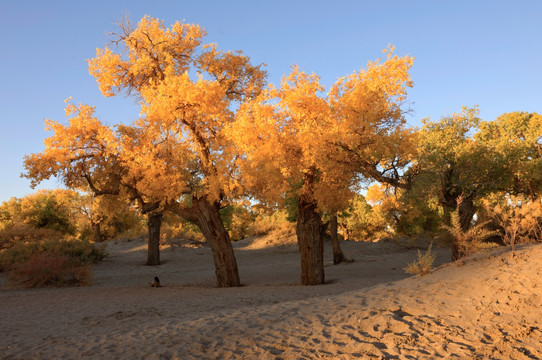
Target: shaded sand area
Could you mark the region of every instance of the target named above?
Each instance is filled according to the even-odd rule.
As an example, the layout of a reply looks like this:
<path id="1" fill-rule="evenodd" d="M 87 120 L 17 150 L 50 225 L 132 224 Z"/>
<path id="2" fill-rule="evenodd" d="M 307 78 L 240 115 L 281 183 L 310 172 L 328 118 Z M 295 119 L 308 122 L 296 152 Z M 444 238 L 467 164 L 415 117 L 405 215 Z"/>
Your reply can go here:
<path id="1" fill-rule="evenodd" d="M 94 285 L 89 287 L 52 289 L 22 289 L 2 287 L 0 291 L 0 359 L 349 359 L 431 359 L 435 358 L 482 359 L 542 359 L 542 245 L 521 246 L 514 257 L 504 248 L 466 261 L 465 265 L 447 264 L 425 277 L 407 276 L 401 268 L 416 259 L 416 251 L 390 242 L 368 243 L 343 242 L 343 252 L 356 262 L 333 266 L 330 247 L 326 244 L 326 285 L 310 287 L 297 286 L 299 275 L 299 255 L 295 244 L 276 245 L 266 238 L 247 240 L 234 244 L 241 277 L 244 284 L 242 288 L 218 289 L 213 287 L 215 282 L 210 249 L 203 247 L 174 246 L 163 248 L 161 255 L 163 263 L 160 267 L 144 267 L 146 250 L 144 241 L 118 241 L 107 244 L 110 257 L 93 267 Z M 439 265 L 449 260 L 450 249 L 436 249 Z M 158 275 L 164 287 L 152 288 L 147 284 Z"/>

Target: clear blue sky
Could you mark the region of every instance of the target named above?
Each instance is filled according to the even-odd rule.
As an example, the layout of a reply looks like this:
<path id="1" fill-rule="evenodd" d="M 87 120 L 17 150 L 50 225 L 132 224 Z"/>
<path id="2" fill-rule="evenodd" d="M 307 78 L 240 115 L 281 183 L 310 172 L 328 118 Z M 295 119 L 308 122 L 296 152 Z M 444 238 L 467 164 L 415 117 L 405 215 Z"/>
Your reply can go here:
<path id="1" fill-rule="evenodd" d="M 266 62 L 270 81 L 276 83 L 292 64 L 297 64 L 305 71 L 318 73 L 326 86 L 382 55 L 380 51 L 389 44 L 395 45 L 399 55 L 410 54 L 416 58 L 411 72 L 415 86 L 408 95 L 414 113 L 407 118 L 410 125 L 417 126 L 421 118 L 430 117 L 435 120 L 460 109 L 462 105 L 479 105 L 483 119 L 492 120 L 502 113 L 520 110 L 542 113 L 542 1 L 454 0 L 427 1 L 405 0 L 367 1 L 363 0 L 251 1 L 220 0 L 100 1 L 49 1 L 0 0 L 0 169 L 0 202 L 31 193 L 28 180 L 21 178 L 23 155 L 43 151 L 43 139 L 48 136 L 42 121 L 46 118 L 64 122 L 64 99 L 72 95 L 75 101 L 96 106 L 100 120 L 112 124 L 133 120 L 138 114 L 138 109 L 130 98 L 104 98 L 100 93 L 94 79 L 89 75 L 85 59 L 94 57 L 96 48 L 108 45 L 107 33 L 117 30 L 114 24 L 126 13 L 136 24 L 144 14 L 163 19 L 168 26 L 178 20 L 203 25 L 208 33 L 207 41 L 216 42 L 223 51 L 241 49 L 256 63 Z M 55 188 L 60 184 L 54 181 L 43 184 L 40 188 Z"/>

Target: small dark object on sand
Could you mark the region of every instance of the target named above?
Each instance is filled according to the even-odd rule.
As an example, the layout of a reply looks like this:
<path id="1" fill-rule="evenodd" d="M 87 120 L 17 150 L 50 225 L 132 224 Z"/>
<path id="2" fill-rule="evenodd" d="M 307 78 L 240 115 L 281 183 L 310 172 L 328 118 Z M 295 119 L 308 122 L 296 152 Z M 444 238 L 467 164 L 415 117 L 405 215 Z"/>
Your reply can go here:
<path id="1" fill-rule="evenodd" d="M 159 278 L 155 276 L 154 281 L 151 283 L 150 284 L 151 287 L 161 287 Z"/>

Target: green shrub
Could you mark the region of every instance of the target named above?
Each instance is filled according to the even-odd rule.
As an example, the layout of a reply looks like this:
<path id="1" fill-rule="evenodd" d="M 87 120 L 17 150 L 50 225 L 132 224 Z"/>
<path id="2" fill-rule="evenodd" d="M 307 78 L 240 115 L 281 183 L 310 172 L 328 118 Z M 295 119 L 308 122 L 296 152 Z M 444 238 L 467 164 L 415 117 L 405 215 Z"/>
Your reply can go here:
<path id="1" fill-rule="evenodd" d="M 76 217 L 77 210 L 72 203 L 79 197 L 75 191 L 69 190 L 58 189 L 56 190 L 41 190 L 36 192 L 21 199 L 21 214 L 13 214 L 24 222 L 35 226 L 38 228 L 45 228 L 57 231 L 63 234 L 75 235 L 76 231 L 75 225 L 73 221 Z"/>

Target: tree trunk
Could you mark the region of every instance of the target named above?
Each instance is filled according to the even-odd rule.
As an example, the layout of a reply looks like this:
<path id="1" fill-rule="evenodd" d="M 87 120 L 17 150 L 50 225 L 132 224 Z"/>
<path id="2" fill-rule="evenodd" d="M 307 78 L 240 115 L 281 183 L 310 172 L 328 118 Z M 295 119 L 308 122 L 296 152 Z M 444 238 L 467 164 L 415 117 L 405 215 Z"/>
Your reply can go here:
<path id="1" fill-rule="evenodd" d="M 102 242 L 103 242 L 103 236 L 101 232 L 101 228 L 100 221 L 91 221 L 91 227 L 93 235 L 93 240 L 95 243 Z"/>
<path id="2" fill-rule="evenodd" d="M 236 259 L 230 239 L 221 219 L 219 211 L 220 208 L 218 203 L 211 203 L 205 198 L 193 199 L 193 205 L 197 218 L 197 224 L 211 248 L 213 255 L 217 285 L 219 287 L 234 287 L 241 286 Z"/>
<path id="3" fill-rule="evenodd" d="M 300 195 L 298 203 L 298 212 L 297 227 L 296 231 L 301 255 L 301 285 L 314 285 L 323 284 L 325 280 L 323 261 L 323 248 L 324 242 L 323 238 L 325 227 L 322 223 L 321 218 L 317 211 L 317 207 L 315 201 L 311 198 L 307 199 L 307 195 Z"/>
<path id="4" fill-rule="evenodd" d="M 456 261 L 460 259 L 460 253 L 458 243 L 456 239 L 454 238 L 452 238 L 452 256 L 451 260 L 454 261 Z"/>
<path id="5" fill-rule="evenodd" d="M 445 204 L 441 204 L 443 209 L 443 221 L 444 225 L 450 227 L 451 225 L 451 211 L 453 211 L 453 207 L 452 209 Z"/>
<path id="6" fill-rule="evenodd" d="M 465 232 L 471 228 L 473 218 L 475 213 L 476 213 L 476 209 L 473 202 L 473 197 L 466 197 L 459 203 L 458 208 L 458 214 L 461 226 L 462 231 Z"/>
<path id="7" fill-rule="evenodd" d="M 160 254 L 159 250 L 160 240 L 160 231 L 162 220 L 162 213 L 147 213 L 148 237 L 148 255 L 146 264 L 152 266 L 156 265 L 160 265 Z"/>
<path id="8" fill-rule="evenodd" d="M 461 230 L 462 232 L 466 232 L 471 228 L 472 222 L 473 217 L 476 212 L 476 208 L 473 202 L 473 197 L 469 197 L 463 198 L 458 203 L 457 209 Z M 461 255 L 459 251 L 459 247 L 456 239 L 453 239 L 452 244 L 452 261 L 455 261 L 459 259 Z"/>
<path id="9" fill-rule="evenodd" d="M 347 261 L 341 249 L 339 240 L 338 235 L 338 221 L 336 213 L 331 216 L 329 227 L 332 245 L 333 253 L 333 261 L 335 265 Z"/>
<path id="10" fill-rule="evenodd" d="M 343 224 L 340 225 L 344 227 L 343 228 L 344 240 L 350 240 L 351 236 L 351 232 L 350 228 L 347 226 L 348 225 L 343 223 Z"/>

